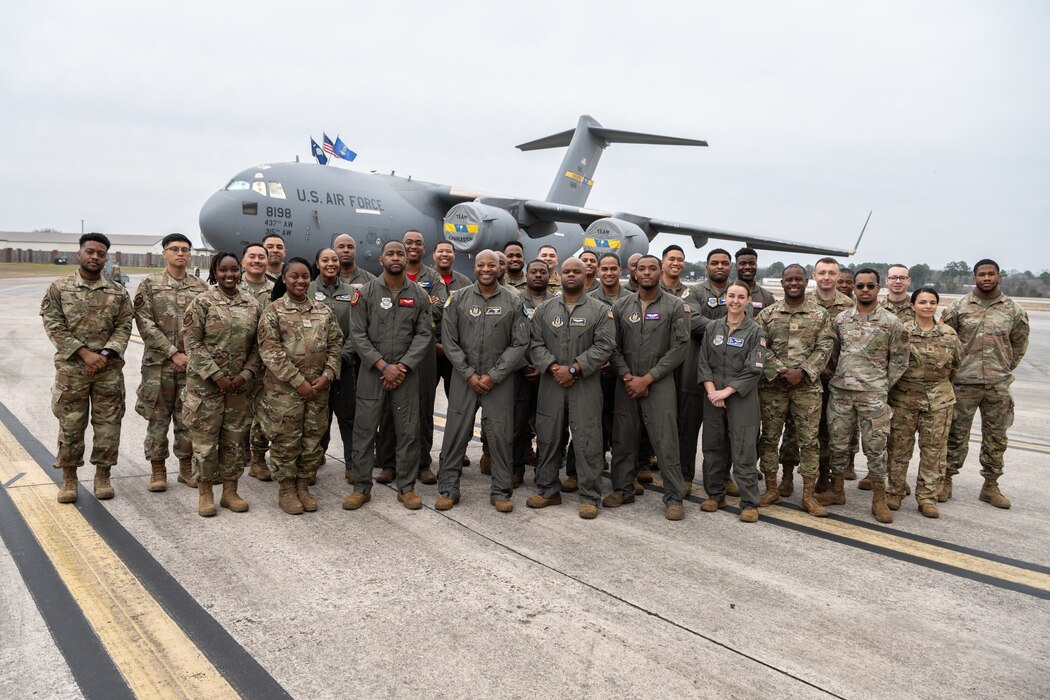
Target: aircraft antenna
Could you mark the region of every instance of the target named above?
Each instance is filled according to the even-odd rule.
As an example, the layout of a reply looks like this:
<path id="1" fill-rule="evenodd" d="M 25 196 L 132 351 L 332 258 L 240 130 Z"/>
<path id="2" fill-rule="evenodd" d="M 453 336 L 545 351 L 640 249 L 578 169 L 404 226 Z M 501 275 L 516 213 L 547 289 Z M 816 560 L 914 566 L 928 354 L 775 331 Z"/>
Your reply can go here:
<path id="1" fill-rule="evenodd" d="M 872 214 L 872 210 L 869 210 L 869 213 L 864 224 L 853 249 L 850 252 L 850 256 L 856 253 L 865 232 L 868 224 L 870 220 Z"/>

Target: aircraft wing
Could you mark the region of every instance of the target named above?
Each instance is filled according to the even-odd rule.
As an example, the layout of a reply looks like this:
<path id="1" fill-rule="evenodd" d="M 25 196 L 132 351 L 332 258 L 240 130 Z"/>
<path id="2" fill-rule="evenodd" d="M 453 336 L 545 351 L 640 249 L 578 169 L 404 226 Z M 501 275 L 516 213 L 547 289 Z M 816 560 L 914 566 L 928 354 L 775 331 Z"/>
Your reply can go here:
<path id="1" fill-rule="evenodd" d="M 601 218 L 612 218 L 627 221 L 640 227 L 650 239 L 661 233 L 687 235 L 691 237 L 696 247 L 700 248 L 707 244 L 709 238 L 742 242 L 757 249 L 772 251 L 791 252 L 820 255 L 849 256 L 856 252 L 856 245 L 852 250 L 799 242 L 715 228 L 646 217 L 620 212 L 609 212 L 535 200 L 526 200 L 520 204 L 533 218 L 543 221 L 576 223 L 585 226 Z"/>

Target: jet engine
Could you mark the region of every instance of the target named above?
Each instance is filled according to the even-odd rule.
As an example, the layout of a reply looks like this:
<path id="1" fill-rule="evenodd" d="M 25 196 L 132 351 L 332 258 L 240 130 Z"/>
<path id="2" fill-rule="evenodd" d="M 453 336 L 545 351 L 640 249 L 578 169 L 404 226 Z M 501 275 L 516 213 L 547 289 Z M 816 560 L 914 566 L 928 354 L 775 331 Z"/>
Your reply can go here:
<path id="1" fill-rule="evenodd" d="M 511 214 L 500 208 L 474 202 L 455 204 L 445 215 L 443 229 L 444 237 L 458 251 L 474 254 L 486 249 L 501 250 L 506 242 L 518 239 L 519 225 Z"/>
<path id="2" fill-rule="evenodd" d="M 625 267 L 629 257 L 635 253 L 644 254 L 648 252 L 649 238 L 639 226 L 630 222 L 613 218 L 603 218 L 595 221 L 588 226 L 584 234 L 584 242 L 583 249 L 594 253 L 600 257 L 604 253 L 612 252 L 620 256 L 621 264 Z"/>

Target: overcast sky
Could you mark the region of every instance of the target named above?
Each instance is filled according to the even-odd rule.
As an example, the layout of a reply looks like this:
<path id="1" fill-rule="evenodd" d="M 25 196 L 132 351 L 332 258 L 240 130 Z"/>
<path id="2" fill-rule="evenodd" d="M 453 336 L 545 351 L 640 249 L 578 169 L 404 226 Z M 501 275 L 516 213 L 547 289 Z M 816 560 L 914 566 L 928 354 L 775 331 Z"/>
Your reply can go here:
<path id="1" fill-rule="evenodd" d="M 1005 267 L 1039 271 L 1050 266 L 1046 230 L 1050 215 L 1050 2 L 684 2 L 519 3 L 451 3 L 219 2 L 140 3 L 102 1 L 7 3 L 0 26 L 0 230 L 81 229 L 120 234 L 161 234 L 176 230 L 197 235 L 199 207 L 235 173 L 254 164 L 309 158 L 309 136 L 338 135 L 360 155 L 353 166 L 516 196 L 545 197 L 564 151 L 518 152 L 513 145 L 570 128 L 584 112 L 611 128 L 708 139 L 709 149 L 614 144 L 603 155 L 588 206 L 843 247 L 851 247 L 869 209 L 873 218 L 855 261 L 930 263 L 997 257 Z M 766 252 L 763 261 L 811 258 Z M 660 236 L 652 247 L 661 247 L 675 237 Z"/>

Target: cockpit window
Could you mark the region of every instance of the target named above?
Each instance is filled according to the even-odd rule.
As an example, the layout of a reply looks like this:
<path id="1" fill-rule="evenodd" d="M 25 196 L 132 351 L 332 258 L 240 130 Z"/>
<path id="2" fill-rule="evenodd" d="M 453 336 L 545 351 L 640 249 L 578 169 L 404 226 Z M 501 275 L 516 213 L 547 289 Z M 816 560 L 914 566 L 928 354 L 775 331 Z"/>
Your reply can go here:
<path id="1" fill-rule="evenodd" d="M 281 182 L 269 181 L 268 184 L 270 197 L 280 199 L 287 199 Z"/>
<path id="2" fill-rule="evenodd" d="M 255 181 L 251 183 L 251 189 L 255 192 L 264 196 L 266 196 L 266 184 L 262 181 Z"/>
<path id="3" fill-rule="evenodd" d="M 233 180 L 224 188 L 228 191 L 243 190 L 249 189 L 249 183 L 245 181 L 241 180 Z"/>

